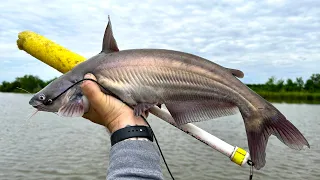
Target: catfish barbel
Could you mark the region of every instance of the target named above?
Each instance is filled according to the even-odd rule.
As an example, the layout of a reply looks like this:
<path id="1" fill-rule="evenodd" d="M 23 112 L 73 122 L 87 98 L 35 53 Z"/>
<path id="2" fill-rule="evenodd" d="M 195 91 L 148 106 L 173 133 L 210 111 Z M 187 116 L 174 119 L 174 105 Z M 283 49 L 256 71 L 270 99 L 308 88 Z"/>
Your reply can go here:
<path id="1" fill-rule="evenodd" d="M 40 111 L 55 112 L 61 115 L 70 117 L 81 116 L 89 109 L 89 103 L 81 91 L 79 83 L 60 96 L 59 95 L 75 83 L 82 80 L 85 74 L 90 73 L 96 76 L 98 82 L 123 101 L 133 107 L 135 115 L 140 115 L 154 106 L 165 105 L 177 124 L 177 125 L 208 120 L 235 114 L 240 111 L 243 118 L 247 136 L 251 159 L 256 169 L 260 169 L 265 165 L 266 147 L 269 136 L 274 135 L 287 146 L 294 149 L 302 149 L 304 145 L 310 147 L 306 139 L 296 127 L 278 110 L 270 103 L 257 94 L 235 77 L 243 78 L 243 73 L 239 70 L 226 68 L 206 59 L 187 53 L 161 49 L 145 49 L 119 50 L 112 32 L 110 18 L 105 33 L 101 52 L 89 59 L 79 64 L 70 71 L 56 79 L 33 96 L 29 103 Z"/>

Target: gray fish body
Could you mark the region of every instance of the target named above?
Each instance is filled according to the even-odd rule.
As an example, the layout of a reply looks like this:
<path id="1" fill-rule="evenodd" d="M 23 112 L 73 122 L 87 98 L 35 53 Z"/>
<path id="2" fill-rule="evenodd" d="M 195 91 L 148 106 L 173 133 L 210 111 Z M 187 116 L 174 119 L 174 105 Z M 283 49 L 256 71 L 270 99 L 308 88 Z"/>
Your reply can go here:
<path id="1" fill-rule="evenodd" d="M 110 20 L 105 33 L 102 52 L 77 66 L 51 83 L 32 98 L 29 103 L 36 108 L 43 111 L 56 112 L 64 116 L 81 116 L 88 108 L 86 98 L 82 95 L 79 83 L 59 97 L 59 95 L 76 82 L 82 80 L 85 74 L 90 73 L 95 75 L 99 83 L 125 102 L 133 107 L 136 116 L 156 105 L 164 104 L 178 125 L 199 121 L 203 121 L 234 114 L 239 110 L 244 120 L 250 153 L 255 168 L 260 169 L 265 165 L 265 152 L 268 139 L 270 135 L 274 135 L 285 144 L 291 148 L 302 149 L 304 145 L 309 146 L 308 142 L 297 128 L 286 119 L 284 115 L 271 104 L 250 89 L 234 76 L 243 77 L 243 73 L 239 70 L 226 68 L 201 57 L 177 51 L 156 49 L 119 50 L 112 33 Z M 46 102 L 55 98 L 54 102 L 48 103 Z"/>
<path id="2" fill-rule="evenodd" d="M 247 113 L 256 108 L 251 104 L 257 101 L 257 95 L 247 88 L 243 83 L 233 76 L 229 70 L 217 64 L 197 56 L 181 52 L 168 50 L 150 49 L 139 49 L 135 50 L 125 50 L 118 52 L 105 54 L 101 53 L 76 67 L 70 72 L 80 79 L 87 73 L 93 73 L 97 78 L 98 82 L 131 105 L 135 105 L 143 102 L 164 104 L 167 102 L 176 101 L 197 100 L 201 99 L 206 100 L 210 99 L 218 101 L 232 103 L 238 106 L 242 112 Z"/>

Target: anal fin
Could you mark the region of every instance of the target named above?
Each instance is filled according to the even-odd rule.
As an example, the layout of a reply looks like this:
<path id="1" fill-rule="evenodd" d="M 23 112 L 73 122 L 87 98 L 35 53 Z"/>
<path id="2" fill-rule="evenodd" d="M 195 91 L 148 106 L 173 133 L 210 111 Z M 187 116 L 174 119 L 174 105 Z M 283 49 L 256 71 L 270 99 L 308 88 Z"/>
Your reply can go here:
<path id="1" fill-rule="evenodd" d="M 172 101 L 165 104 L 167 108 L 177 124 L 178 126 L 188 123 L 204 121 L 220 117 L 232 115 L 236 114 L 238 112 L 238 108 L 233 104 L 232 103 L 214 100 L 195 100 L 191 101 Z"/>

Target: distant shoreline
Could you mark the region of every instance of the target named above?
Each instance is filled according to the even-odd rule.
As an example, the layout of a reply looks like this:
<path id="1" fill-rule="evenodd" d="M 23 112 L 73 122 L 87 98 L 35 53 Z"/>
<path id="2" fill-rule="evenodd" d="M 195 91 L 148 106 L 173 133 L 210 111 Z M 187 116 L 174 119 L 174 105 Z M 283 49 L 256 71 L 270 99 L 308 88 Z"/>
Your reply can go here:
<path id="1" fill-rule="evenodd" d="M 320 104 L 320 93 L 316 93 L 296 92 L 255 92 L 258 94 L 268 101 L 272 103 L 278 103 L 297 104 Z M 29 93 L 23 92 L 0 92 L 1 93 L 21 94 L 27 94 Z"/>
<path id="2" fill-rule="evenodd" d="M 316 93 L 300 92 L 255 92 L 261 96 L 265 99 L 271 102 L 281 103 L 300 104 L 320 104 L 320 93 Z"/>
<path id="3" fill-rule="evenodd" d="M 299 103 L 310 104 L 320 104 L 320 74 L 312 74 L 310 78 L 305 81 L 300 77 L 294 80 L 288 79 L 285 81 L 281 79 L 277 81 L 275 77 L 271 77 L 265 84 L 246 84 L 247 86 L 265 99 L 271 102 L 282 103 L 294 103 L 301 104 Z M 7 82 L 5 81 L 0 84 L 0 92 L 21 93 L 26 94 L 26 92 L 17 87 L 24 89 L 32 94 L 38 92 L 46 86 L 57 78 L 47 81 L 42 81 L 39 77 L 31 75 L 26 75 L 22 77 L 17 77 L 15 81 L 11 82 Z"/>

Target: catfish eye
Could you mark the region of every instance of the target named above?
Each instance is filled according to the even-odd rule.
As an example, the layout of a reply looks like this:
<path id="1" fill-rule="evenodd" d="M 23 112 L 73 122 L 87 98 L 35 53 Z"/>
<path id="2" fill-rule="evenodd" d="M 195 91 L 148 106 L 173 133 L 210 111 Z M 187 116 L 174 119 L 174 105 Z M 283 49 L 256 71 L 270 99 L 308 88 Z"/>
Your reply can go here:
<path id="1" fill-rule="evenodd" d="M 39 97 L 40 100 L 43 101 L 45 100 L 45 95 L 44 94 L 40 94 Z"/>

